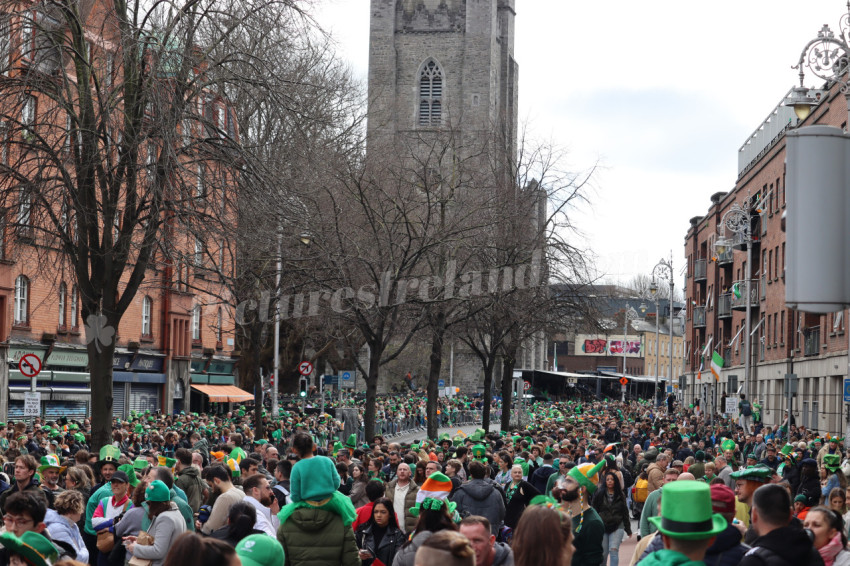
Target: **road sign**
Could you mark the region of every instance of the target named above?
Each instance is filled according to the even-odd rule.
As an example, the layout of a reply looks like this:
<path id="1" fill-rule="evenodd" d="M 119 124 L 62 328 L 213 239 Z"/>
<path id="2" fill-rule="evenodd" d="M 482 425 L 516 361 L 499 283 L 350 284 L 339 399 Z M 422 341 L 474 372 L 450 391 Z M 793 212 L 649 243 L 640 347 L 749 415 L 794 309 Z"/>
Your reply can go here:
<path id="1" fill-rule="evenodd" d="M 844 386 L 843 390 L 844 394 L 843 396 L 844 398 L 844 402 L 850 403 L 850 378 L 845 378 L 844 381 Z"/>
<path id="2" fill-rule="evenodd" d="M 24 393 L 24 417 L 39 417 L 41 414 L 41 393 L 29 391 Z"/>
<path id="3" fill-rule="evenodd" d="M 524 381 L 523 384 L 523 389 L 524 391 L 528 391 L 530 389 L 531 385 L 529 381 Z"/>
<path id="4" fill-rule="evenodd" d="M 622 386 L 624 386 L 628 384 L 629 380 L 625 377 L 621 377 L 619 381 Z"/>
<path id="5" fill-rule="evenodd" d="M 327 386 L 334 386 L 338 385 L 339 375 L 329 374 L 323 376 L 323 384 Z"/>
<path id="6" fill-rule="evenodd" d="M 23 356 L 19 363 L 19 370 L 25 377 L 32 378 L 37 376 L 40 372 L 42 368 L 42 361 L 37 355 L 29 353 Z"/>
<path id="7" fill-rule="evenodd" d="M 313 364 L 308 361 L 302 361 L 299 365 L 299 373 L 304 376 L 310 375 L 313 371 Z"/>
<path id="8" fill-rule="evenodd" d="M 354 370 L 350 371 L 344 371 L 340 372 L 340 388 L 348 388 L 353 389 L 355 386 L 355 379 L 356 375 Z"/>
<path id="9" fill-rule="evenodd" d="M 569 377 L 571 378 L 567 378 L 567 384 L 569 385 L 573 385 L 577 384 L 577 378 Z"/>
<path id="10" fill-rule="evenodd" d="M 445 380 L 441 379 L 439 380 L 438 381 L 438 387 L 442 388 L 445 387 Z"/>

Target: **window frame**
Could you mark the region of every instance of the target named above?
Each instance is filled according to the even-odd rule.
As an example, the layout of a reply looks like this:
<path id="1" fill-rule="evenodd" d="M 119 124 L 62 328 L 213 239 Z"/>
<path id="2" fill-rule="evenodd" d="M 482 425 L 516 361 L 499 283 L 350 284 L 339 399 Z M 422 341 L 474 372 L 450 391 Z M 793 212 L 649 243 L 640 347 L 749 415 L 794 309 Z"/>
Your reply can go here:
<path id="1" fill-rule="evenodd" d="M 15 278 L 14 293 L 13 316 L 13 325 L 20 327 L 24 327 L 29 326 L 30 315 L 29 308 L 30 282 L 29 278 L 25 274 L 20 274 Z"/>
<path id="2" fill-rule="evenodd" d="M 417 78 L 417 91 L 418 101 L 416 115 L 416 122 L 418 128 L 433 128 L 442 126 L 445 92 L 445 74 L 441 65 L 433 58 L 429 58 L 421 65 Z"/>
<path id="3" fill-rule="evenodd" d="M 67 285 L 63 280 L 60 284 L 58 292 L 58 328 L 65 331 L 67 322 Z"/>
<path id="4" fill-rule="evenodd" d="M 142 337 L 152 337 L 152 321 L 153 301 L 151 297 L 147 295 L 143 297 L 142 304 L 141 331 Z"/>

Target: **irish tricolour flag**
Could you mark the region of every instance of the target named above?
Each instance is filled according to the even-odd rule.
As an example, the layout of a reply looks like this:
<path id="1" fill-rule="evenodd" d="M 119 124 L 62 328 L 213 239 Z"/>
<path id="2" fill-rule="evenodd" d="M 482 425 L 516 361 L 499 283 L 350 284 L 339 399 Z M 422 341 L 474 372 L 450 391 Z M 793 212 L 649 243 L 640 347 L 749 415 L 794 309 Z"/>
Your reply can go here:
<path id="1" fill-rule="evenodd" d="M 714 376 L 716 381 L 719 381 L 720 373 L 724 363 L 724 359 L 717 351 L 713 351 L 711 362 L 711 371 Z"/>

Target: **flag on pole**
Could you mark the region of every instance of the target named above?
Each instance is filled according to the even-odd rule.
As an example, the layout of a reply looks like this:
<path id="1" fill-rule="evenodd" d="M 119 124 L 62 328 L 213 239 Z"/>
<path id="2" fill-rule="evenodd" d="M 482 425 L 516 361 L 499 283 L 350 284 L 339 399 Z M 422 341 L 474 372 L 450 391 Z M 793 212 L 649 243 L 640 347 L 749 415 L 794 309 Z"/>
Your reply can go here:
<path id="1" fill-rule="evenodd" d="M 742 295 L 741 292 L 740 288 L 740 284 L 737 282 L 735 282 L 732 287 L 732 292 L 735 297 L 736 298 L 740 299 Z"/>
<path id="2" fill-rule="evenodd" d="M 720 373 L 724 363 L 724 359 L 717 351 L 713 351 L 711 363 L 711 371 L 714 376 L 716 381 L 719 381 Z"/>
<path id="3" fill-rule="evenodd" d="M 697 380 L 701 380 L 701 375 L 704 368 L 704 357 L 700 355 L 700 364 L 697 376 Z"/>

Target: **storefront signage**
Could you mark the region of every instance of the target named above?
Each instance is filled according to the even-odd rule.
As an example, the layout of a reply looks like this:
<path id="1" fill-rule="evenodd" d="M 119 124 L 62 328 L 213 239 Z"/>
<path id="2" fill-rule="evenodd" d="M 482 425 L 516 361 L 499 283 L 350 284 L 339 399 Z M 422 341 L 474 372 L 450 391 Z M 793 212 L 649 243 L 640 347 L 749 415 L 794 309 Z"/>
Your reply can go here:
<path id="1" fill-rule="evenodd" d="M 131 369 L 136 371 L 157 372 L 162 372 L 164 364 L 164 358 L 152 356 L 139 356 L 132 362 Z"/>
<path id="2" fill-rule="evenodd" d="M 87 351 L 81 350 L 69 350 L 56 348 L 52 351 L 46 361 L 46 365 L 51 366 L 74 367 L 86 367 L 89 362 Z"/>

